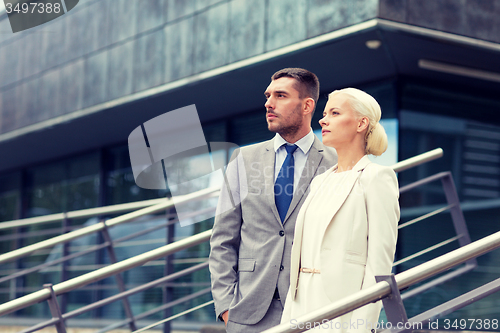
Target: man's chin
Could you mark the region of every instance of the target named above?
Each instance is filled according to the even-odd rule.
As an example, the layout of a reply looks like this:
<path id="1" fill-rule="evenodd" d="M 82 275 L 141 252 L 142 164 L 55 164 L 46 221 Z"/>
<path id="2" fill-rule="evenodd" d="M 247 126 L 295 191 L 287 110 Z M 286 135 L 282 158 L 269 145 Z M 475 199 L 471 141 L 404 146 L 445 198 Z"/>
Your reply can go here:
<path id="1" fill-rule="evenodd" d="M 279 131 L 279 127 L 276 125 L 268 122 L 268 130 L 272 132 L 277 133 Z"/>

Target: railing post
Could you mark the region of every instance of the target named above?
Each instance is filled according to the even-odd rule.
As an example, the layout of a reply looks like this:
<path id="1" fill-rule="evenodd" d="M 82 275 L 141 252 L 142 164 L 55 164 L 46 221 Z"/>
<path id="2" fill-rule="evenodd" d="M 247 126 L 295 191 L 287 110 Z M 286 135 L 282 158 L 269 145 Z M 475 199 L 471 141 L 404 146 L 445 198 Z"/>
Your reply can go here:
<path id="1" fill-rule="evenodd" d="M 167 224 L 166 231 L 166 243 L 169 244 L 173 242 L 174 240 L 175 225 L 167 223 L 171 221 L 175 219 L 175 209 L 168 209 L 166 212 Z M 162 286 L 163 295 L 162 300 L 164 305 L 173 301 L 173 288 L 166 285 Z M 173 274 L 174 272 L 173 262 L 172 262 L 174 255 L 172 255 L 165 257 L 164 277 Z M 171 326 L 170 321 L 163 323 L 163 333 L 171 333 Z M 164 318 L 169 318 L 172 314 L 171 308 L 167 308 L 164 312 Z"/>
<path id="2" fill-rule="evenodd" d="M 388 321 L 386 327 L 392 329 L 396 330 L 398 325 L 402 325 L 407 324 L 408 320 L 404 305 L 400 294 L 398 286 L 395 279 L 394 274 L 389 275 L 375 276 L 376 282 L 386 281 L 390 285 L 391 289 L 391 294 L 388 296 L 382 299 L 383 304 L 386 315 Z M 398 330 L 400 332 L 411 332 L 411 330 Z"/>
<path id="3" fill-rule="evenodd" d="M 452 205 L 450 212 L 455 230 L 456 234 L 461 237 L 458 239 L 460 247 L 464 246 L 471 243 L 470 236 L 466 225 L 464 216 L 461 208 L 459 199 L 457 191 L 453 180 L 452 175 L 449 171 L 446 176 L 441 179 L 445 194 L 448 205 Z M 467 263 L 468 265 L 472 265 L 475 267 L 477 264 L 476 258 L 468 260 Z"/>
<path id="4" fill-rule="evenodd" d="M 68 261 L 63 261 L 61 264 L 61 273 L 60 278 L 61 282 L 66 281 L 69 277 L 67 267 L 68 269 Z M 64 219 L 62 221 L 62 234 L 69 232 L 70 228 L 71 221 L 67 218 L 67 214 L 65 211 L 64 215 Z M 61 312 L 66 312 L 67 304 L 67 294 L 62 294 L 61 297 L 61 305 L 60 303 Z M 61 256 L 66 257 L 69 253 L 69 242 L 64 242 L 62 248 L 62 252 Z"/>
<path id="5" fill-rule="evenodd" d="M 105 242 L 108 242 L 109 245 L 106 248 L 108 252 L 110 259 L 111 263 L 117 263 L 117 258 L 114 249 L 112 240 L 109 234 L 108 229 L 104 222 L 105 227 L 101 231 Z M 127 297 L 122 299 L 125 312 L 127 316 L 130 320 L 129 327 L 131 331 L 136 331 L 137 329 L 134 316 L 132 311 Z M 120 273 L 114 275 L 120 292 L 124 292 L 126 290 L 124 281 Z"/>
<path id="6" fill-rule="evenodd" d="M 65 325 L 64 324 L 64 319 L 63 321 L 61 310 L 57 302 L 57 299 L 51 284 L 44 284 L 43 287 L 50 290 L 51 297 L 47 300 L 51 314 L 53 318 L 58 319 L 58 321 L 55 325 L 57 332 L 58 333 L 66 333 Z"/>

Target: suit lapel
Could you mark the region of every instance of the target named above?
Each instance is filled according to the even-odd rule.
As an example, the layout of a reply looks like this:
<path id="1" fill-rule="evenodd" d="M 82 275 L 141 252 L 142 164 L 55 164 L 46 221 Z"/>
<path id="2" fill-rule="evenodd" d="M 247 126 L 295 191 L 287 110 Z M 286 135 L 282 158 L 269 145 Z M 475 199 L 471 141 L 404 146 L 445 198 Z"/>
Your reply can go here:
<path id="1" fill-rule="evenodd" d="M 266 199 L 267 202 L 271 202 L 271 209 L 278 223 L 281 225 L 281 220 L 275 204 L 274 187 L 275 163 L 274 138 L 266 143 L 266 147 L 263 158 L 263 162 L 264 170 L 262 170 L 265 189 L 264 194 L 267 198 Z M 265 169 L 269 167 L 271 168 L 270 172 Z"/>
<path id="2" fill-rule="evenodd" d="M 300 179 L 298 184 L 298 188 L 295 189 L 293 197 L 287 214 L 283 223 L 284 224 L 287 222 L 288 218 L 294 210 L 307 190 L 310 184 L 316 173 L 317 169 L 323 158 L 323 152 L 324 148 L 317 137 L 315 137 L 313 144 L 310 149 L 309 154 Z"/>

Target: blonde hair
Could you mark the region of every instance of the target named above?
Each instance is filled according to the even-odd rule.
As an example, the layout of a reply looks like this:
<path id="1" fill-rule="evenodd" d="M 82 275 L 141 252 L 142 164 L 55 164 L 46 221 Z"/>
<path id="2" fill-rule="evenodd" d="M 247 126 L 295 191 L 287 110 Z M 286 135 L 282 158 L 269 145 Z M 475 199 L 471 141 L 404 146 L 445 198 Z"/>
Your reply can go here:
<path id="1" fill-rule="evenodd" d="M 381 115 L 381 108 L 377 101 L 370 95 L 365 92 L 355 88 L 345 88 L 340 90 L 336 90 L 329 94 L 329 98 L 340 93 L 345 94 L 348 98 L 351 108 L 361 117 L 368 117 L 369 123 L 365 136 L 365 153 L 379 156 L 386 151 L 388 144 L 387 136 L 383 127 L 379 122 Z"/>

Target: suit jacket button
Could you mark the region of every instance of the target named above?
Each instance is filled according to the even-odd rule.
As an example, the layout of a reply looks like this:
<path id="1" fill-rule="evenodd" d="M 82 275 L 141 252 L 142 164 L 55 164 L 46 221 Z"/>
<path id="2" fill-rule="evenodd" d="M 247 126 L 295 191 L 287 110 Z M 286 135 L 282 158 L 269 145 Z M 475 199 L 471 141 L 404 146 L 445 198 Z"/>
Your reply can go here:
<path id="1" fill-rule="evenodd" d="M 284 267 L 282 264 L 280 267 L 280 271 L 281 271 L 285 268 Z"/>
<path id="2" fill-rule="evenodd" d="M 282 238 L 285 234 L 285 233 L 282 229 L 279 233 L 279 234 Z"/>

